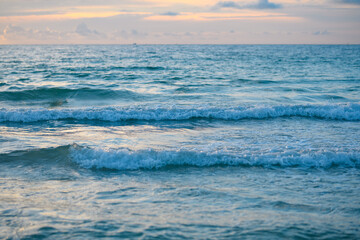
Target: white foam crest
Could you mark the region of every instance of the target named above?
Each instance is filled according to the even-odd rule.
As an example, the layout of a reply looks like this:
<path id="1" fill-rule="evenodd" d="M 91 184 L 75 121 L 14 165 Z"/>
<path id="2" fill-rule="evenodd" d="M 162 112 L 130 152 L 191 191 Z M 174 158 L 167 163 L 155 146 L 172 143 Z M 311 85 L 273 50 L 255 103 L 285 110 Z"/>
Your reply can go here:
<path id="1" fill-rule="evenodd" d="M 339 152 L 321 151 L 296 154 L 285 152 L 275 154 L 271 153 L 267 153 L 259 155 L 237 154 L 229 154 L 217 152 L 199 152 L 186 150 L 164 151 L 158 151 L 151 149 L 134 151 L 127 149 L 114 149 L 106 150 L 100 148 L 96 149 L 74 145 L 70 149 L 70 156 L 74 162 L 85 168 L 95 168 L 99 169 L 104 168 L 122 170 L 151 169 L 156 169 L 168 166 L 196 166 L 201 167 L 205 166 L 222 165 L 237 166 L 284 167 L 319 168 L 329 168 L 335 166 L 360 168 L 360 152 Z"/>
<path id="2" fill-rule="evenodd" d="M 203 118 L 227 120 L 254 119 L 261 119 L 281 117 L 289 117 L 293 116 L 315 118 L 320 118 L 336 120 L 360 121 L 360 103 L 349 103 L 347 104 L 315 105 L 282 105 L 276 106 L 224 107 L 202 106 L 146 106 L 124 107 L 109 107 L 89 108 L 67 109 L 52 109 L 38 108 L 8 109 L 4 108 L 0 109 L 0 122 L 30 122 L 67 119 L 86 120 L 119 121 L 134 120 L 185 120 L 193 118 Z"/>

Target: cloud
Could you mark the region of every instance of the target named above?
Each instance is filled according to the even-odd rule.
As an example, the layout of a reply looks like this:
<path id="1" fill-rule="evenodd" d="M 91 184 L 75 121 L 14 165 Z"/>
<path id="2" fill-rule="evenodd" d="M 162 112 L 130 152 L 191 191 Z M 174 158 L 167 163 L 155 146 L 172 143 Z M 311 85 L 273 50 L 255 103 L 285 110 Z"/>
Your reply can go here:
<path id="1" fill-rule="evenodd" d="M 6 26 L 4 30 L 3 31 L 3 35 L 18 34 L 20 33 L 21 34 L 28 32 L 23 28 L 22 27 L 10 24 L 11 25 Z"/>
<path id="2" fill-rule="evenodd" d="M 257 4 L 251 5 L 247 5 L 251 8 L 252 6 L 252 8 L 261 9 L 275 9 L 282 8 L 282 5 L 281 4 L 277 4 L 268 2 L 268 0 L 259 0 Z"/>
<path id="3" fill-rule="evenodd" d="M 43 29 L 33 28 L 25 28 L 21 26 L 10 24 L 5 27 L 0 35 L 0 42 L 13 44 L 16 43 L 41 44 L 46 43 L 95 43 L 105 41 L 107 40 L 107 35 L 96 30 L 89 29 L 85 23 L 81 23 L 76 27 L 75 31 L 59 31 L 48 28 Z"/>
<path id="4" fill-rule="evenodd" d="M 119 30 L 113 33 L 112 34 L 112 38 L 113 36 L 116 40 L 119 36 L 122 39 L 128 40 L 132 40 L 143 39 L 147 37 L 149 35 L 145 32 L 140 32 L 137 30 L 133 29 L 131 30 L 127 30 L 129 31 L 123 30 Z"/>
<path id="5" fill-rule="evenodd" d="M 62 11 L 48 10 L 29 10 L 25 11 L 9 12 L 4 12 L 0 11 L 0 17 L 4 17 L 19 16 L 35 16 L 50 15 L 54 15 L 63 14 L 63 12 Z"/>
<path id="6" fill-rule="evenodd" d="M 347 4 L 360 5 L 360 0 L 337 0 L 337 2 Z"/>
<path id="7" fill-rule="evenodd" d="M 91 30 L 85 23 L 81 23 L 79 24 L 78 24 L 74 32 L 76 34 L 84 41 L 100 41 L 105 40 L 108 38 L 107 34 L 100 32 L 96 30 Z"/>
<path id="8" fill-rule="evenodd" d="M 265 11 L 259 12 L 260 11 L 246 10 L 248 11 L 236 12 L 229 13 L 227 12 L 217 12 L 189 13 L 183 12 L 176 16 L 153 15 L 144 18 L 145 20 L 156 21 L 194 21 L 215 21 L 222 20 L 220 21 L 231 20 L 253 20 L 257 21 L 267 19 L 267 20 L 288 21 L 298 21 L 302 18 L 289 16 L 283 13 L 263 12 Z"/>
<path id="9" fill-rule="evenodd" d="M 214 9 L 227 8 L 243 9 L 243 6 L 242 6 L 235 2 L 231 1 L 226 1 L 222 2 L 218 2 L 214 7 Z"/>
<path id="10" fill-rule="evenodd" d="M 87 36 L 100 35 L 100 33 L 98 31 L 94 30 L 90 30 L 85 23 L 82 23 L 78 25 L 75 31 L 78 34 L 82 36 Z"/>
<path id="11" fill-rule="evenodd" d="M 38 14 L 35 12 L 39 12 L 43 16 L 42 12 L 51 11 L 63 11 L 67 12 L 72 9 L 79 9 L 83 8 L 87 9 L 90 8 L 100 10 L 104 8 L 111 9 L 121 9 L 129 7 L 135 5 L 139 6 L 142 2 L 131 0 L 108 0 L 104 1 L 94 0 L 63 0 L 59 1 L 39 0 L 0 0 L 0 16 L 20 16 L 24 14 L 29 15 L 26 13 Z"/>
<path id="12" fill-rule="evenodd" d="M 171 12 L 166 12 L 159 15 L 166 16 L 177 16 L 181 14 L 177 12 L 173 12 L 169 11 Z"/>
<path id="13" fill-rule="evenodd" d="M 272 3 L 267 0 L 258 0 L 258 2 L 254 4 L 252 4 L 240 5 L 239 3 L 232 1 L 222 1 L 217 3 L 213 8 L 215 10 L 223 8 L 245 9 L 275 9 L 282 8 L 282 5 L 280 4 Z M 356 1 L 354 0 L 346 0 L 349 1 Z"/>
<path id="14" fill-rule="evenodd" d="M 318 31 L 311 33 L 314 35 L 328 35 L 331 33 L 326 30 L 323 31 Z"/>
<path id="15" fill-rule="evenodd" d="M 48 28 L 40 30 L 41 29 L 24 28 L 20 26 L 10 24 L 6 26 L 2 32 L 1 37 L 2 41 L 7 41 L 10 43 L 15 43 L 25 41 L 29 43 L 39 43 L 46 42 L 50 40 L 52 41 L 65 40 L 69 37 L 71 33 L 67 32 L 60 32 L 52 30 Z"/>

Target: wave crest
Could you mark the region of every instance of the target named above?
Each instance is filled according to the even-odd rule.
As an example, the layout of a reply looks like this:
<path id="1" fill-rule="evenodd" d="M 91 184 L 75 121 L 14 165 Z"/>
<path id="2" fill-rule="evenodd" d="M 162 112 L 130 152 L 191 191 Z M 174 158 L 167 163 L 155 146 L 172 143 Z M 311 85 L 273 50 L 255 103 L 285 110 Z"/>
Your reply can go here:
<path id="1" fill-rule="evenodd" d="M 315 105 L 282 105 L 276 106 L 224 107 L 192 106 L 185 107 L 183 106 L 146 106 L 124 107 L 108 107 L 90 108 L 68 109 L 23 108 L 15 109 L 8 109 L 4 108 L 0 109 L 0 122 L 31 122 L 53 120 L 62 120 L 66 119 L 85 120 L 116 121 L 139 120 L 159 121 L 162 120 L 186 120 L 196 118 L 227 120 L 256 119 L 262 119 L 282 117 L 295 117 L 318 118 L 335 120 L 360 121 L 360 103 L 351 103 L 349 104 Z"/>
<path id="2" fill-rule="evenodd" d="M 290 167 L 313 168 L 328 168 L 336 166 L 347 167 L 351 167 L 360 168 L 360 153 L 356 152 L 351 153 L 343 152 L 320 151 L 295 154 L 290 154 L 286 152 L 276 154 L 276 155 L 268 153 L 260 155 L 248 155 L 240 153 L 236 155 L 216 152 L 199 152 L 186 150 L 166 151 L 159 151 L 152 149 L 135 151 L 127 149 L 112 149 L 108 150 L 91 148 L 75 145 L 70 148 L 70 155 L 73 161 L 83 167 L 88 168 L 126 170 L 149 169 L 156 169 L 168 166 L 194 166 L 201 167 L 218 165 L 237 166 L 246 166 L 250 167 L 254 166 L 263 167 Z"/>
<path id="3" fill-rule="evenodd" d="M 349 151 L 313 150 L 306 151 L 302 150 L 275 152 L 252 153 L 246 152 L 231 153 L 226 151 L 220 151 L 212 150 L 200 151 L 192 149 L 162 150 L 149 149 L 133 150 L 125 148 L 113 149 L 94 148 L 75 144 L 62 146 L 37 149 L 23 150 L 0 154 L 0 163 L 3 164 L 9 163 L 32 164 L 44 166 L 53 165 L 63 165 L 70 166 L 74 164 L 84 168 L 95 169 L 131 170 L 148 169 L 156 169 L 173 166 L 182 167 L 187 166 L 206 167 L 219 165 L 228 166 L 258 167 L 271 168 L 277 167 L 282 168 L 294 167 L 297 168 L 312 168 L 327 169 L 333 167 L 360 168 L 360 152 L 356 150 Z"/>

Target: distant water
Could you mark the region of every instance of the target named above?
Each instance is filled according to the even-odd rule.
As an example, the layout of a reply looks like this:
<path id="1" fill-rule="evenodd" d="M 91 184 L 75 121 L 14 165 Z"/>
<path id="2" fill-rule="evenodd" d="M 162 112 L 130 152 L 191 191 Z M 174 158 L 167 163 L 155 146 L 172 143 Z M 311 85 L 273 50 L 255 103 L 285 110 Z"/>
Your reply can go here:
<path id="1" fill-rule="evenodd" d="M 163 239 L 360 239 L 360 45 L 139 45 L 133 46 L 97 45 L 0 46 L 0 239 L 85 239 L 104 238 Z"/>

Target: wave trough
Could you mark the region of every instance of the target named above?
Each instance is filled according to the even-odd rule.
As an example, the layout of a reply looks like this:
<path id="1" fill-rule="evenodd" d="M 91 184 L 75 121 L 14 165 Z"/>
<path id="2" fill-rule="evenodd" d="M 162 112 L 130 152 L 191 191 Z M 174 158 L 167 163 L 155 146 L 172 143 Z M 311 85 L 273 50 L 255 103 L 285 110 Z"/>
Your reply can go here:
<path id="1" fill-rule="evenodd" d="M 56 99 L 63 98 L 63 99 L 70 98 L 81 99 L 85 100 L 104 99 L 138 99 L 144 96 L 135 92 L 126 89 L 120 90 L 99 89 L 85 88 L 74 89 L 64 88 L 36 88 L 36 89 L 17 91 L 4 91 L 0 92 L 0 101 L 28 101 L 32 100 L 35 101 Z"/>

